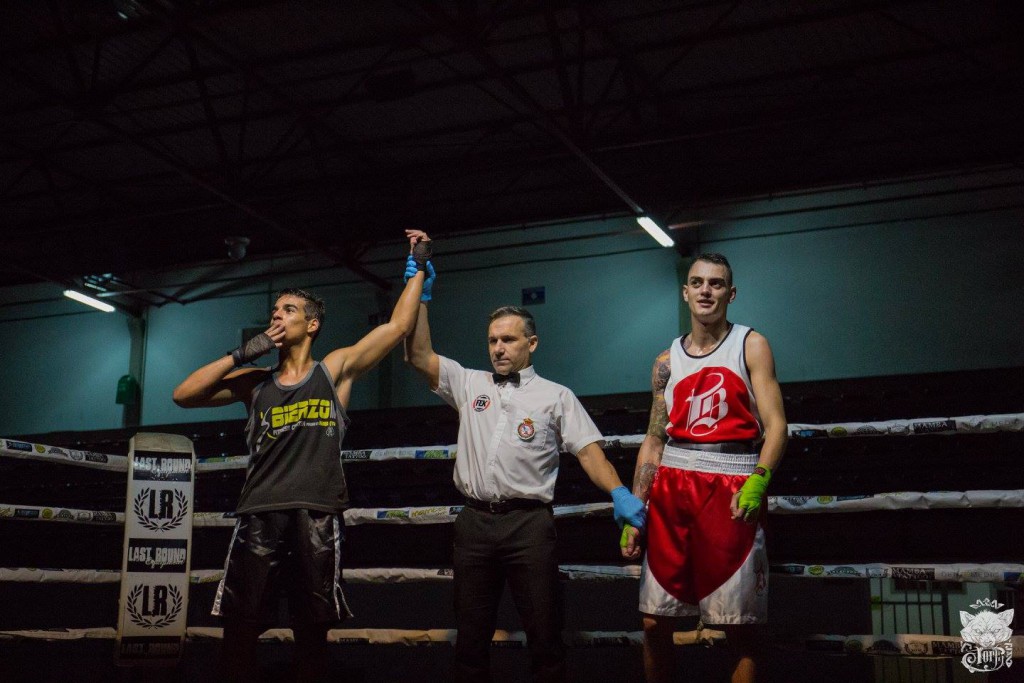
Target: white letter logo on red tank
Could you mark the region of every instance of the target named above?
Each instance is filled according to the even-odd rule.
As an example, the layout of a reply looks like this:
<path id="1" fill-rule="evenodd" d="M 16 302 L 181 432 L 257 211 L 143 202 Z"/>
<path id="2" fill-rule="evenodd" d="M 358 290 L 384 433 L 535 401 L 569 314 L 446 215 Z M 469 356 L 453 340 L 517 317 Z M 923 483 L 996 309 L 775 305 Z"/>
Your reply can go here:
<path id="1" fill-rule="evenodd" d="M 667 429 L 668 436 L 683 441 L 709 442 L 754 440 L 760 436 L 760 426 L 751 408 L 751 397 L 744 380 L 727 367 L 714 366 L 701 369 L 679 380 L 671 389 L 673 399 Z"/>
<path id="2" fill-rule="evenodd" d="M 728 414 L 728 407 L 724 385 L 724 377 L 720 372 L 706 375 L 706 379 L 714 381 L 717 377 L 717 383 L 699 395 L 695 395 L 696 387 L 691 391 L 691 395 L 685 400 L 690 404 L 687 419 L 687 431 L 696 436 L 704 436 L 716 430 L 718 422 Z"/>

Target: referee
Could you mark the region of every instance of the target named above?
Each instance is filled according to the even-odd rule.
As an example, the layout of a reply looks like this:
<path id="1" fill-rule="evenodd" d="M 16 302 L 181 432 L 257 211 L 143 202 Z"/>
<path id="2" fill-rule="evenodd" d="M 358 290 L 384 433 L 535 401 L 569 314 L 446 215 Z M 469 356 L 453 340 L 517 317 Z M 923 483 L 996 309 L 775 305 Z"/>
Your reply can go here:
<path id="1" fill-rule="evenodd" d="M 538 343 L 534 318 L 525 308 L 501 306 L 490 315 L 488 349 L 494 372 L 466 369 L 454 360 L 435 354 L 431 344 L 425 293 L 421 301 L 415 332 L 405 340 L 407 361 L 427 380 L 432 390 L 461 414 L 454 481 L 467 503 L 455 521 L 454 586 L 458 634 L 455 650 L 455 681 L 464 682 L 490 681 L 489 653 L 500 599 L 506 580 L 524 627 L 531 659 L 531 678 L 536 682 L 565 681 L 564 651 L 555 528 L 551 504 L 558 472 L 560 450 L 574 454 L 593 483 L 613 497 L 616 522 L 643 528 L 645 506 L 625 488 L 601 449 L 602 435 L 571 390 L 539 376 L 530 361 Z M 410 239 L 427 239 L 411 230 Z"/>

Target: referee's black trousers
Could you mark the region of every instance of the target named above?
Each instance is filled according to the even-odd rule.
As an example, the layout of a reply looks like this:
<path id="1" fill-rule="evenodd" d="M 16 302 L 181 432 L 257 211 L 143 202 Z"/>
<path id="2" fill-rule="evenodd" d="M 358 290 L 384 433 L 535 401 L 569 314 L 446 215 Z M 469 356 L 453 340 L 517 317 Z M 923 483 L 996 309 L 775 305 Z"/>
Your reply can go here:
<path id="1" fill-rule="evenodd" d="M 455 680 L 460 683 L 491 682 L 489 655 L 498 609 L 504 586 L 507 581 L 526 634 L 531 663 L 531 678 L 535 683 L 561 682 L 565 680 L 565 650 L 562 638 L 563 613 L 556 552 L 557 539 L 552 511 L 549 506 L 496 513 L 465 507 L 455 521 L 454 576 L 454 597 L 458 631 L 455 649 Z"/>

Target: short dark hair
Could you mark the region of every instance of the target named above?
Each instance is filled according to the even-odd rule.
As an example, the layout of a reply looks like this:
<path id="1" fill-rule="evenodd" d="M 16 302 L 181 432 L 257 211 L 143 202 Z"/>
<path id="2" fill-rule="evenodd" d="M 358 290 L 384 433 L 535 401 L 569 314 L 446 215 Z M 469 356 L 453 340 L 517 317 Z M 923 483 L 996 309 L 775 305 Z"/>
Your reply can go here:
<path id="1" fill-rule="evenodd" d="M 526 309 L 518 306 L 506 305 L 496 309 L 489 315 L 489 323 L 495 321 L 496 319 L 508 316 L 518 316 L 523 320 L 524 326 L 524 331 L 527 337 L 536 336 L 536 324 L 533 315 Z"/>
<path id="2" fill-rule="evenodd" d="M 731 287 L 733 283 L 733 274 L 731 266 L 725 256 L 716 252 L 706 252 L 700 254 L 694 258 L 693 262 L 702 261 L 722 266 L 727 270 L 727 285 Z"/>
<path id="3" fill-rule="evenodd" d="M 287 288 L 280 291 L 277 295 L 277 299 L 286 296 L 294 296 L 303 299 L 305 302 L 303 308 L 305 316 L 308 320 L 319 320 L 322 328 L 325 315 L 325 305 L 322 299 L 305 290 L 297 288 Z"/>

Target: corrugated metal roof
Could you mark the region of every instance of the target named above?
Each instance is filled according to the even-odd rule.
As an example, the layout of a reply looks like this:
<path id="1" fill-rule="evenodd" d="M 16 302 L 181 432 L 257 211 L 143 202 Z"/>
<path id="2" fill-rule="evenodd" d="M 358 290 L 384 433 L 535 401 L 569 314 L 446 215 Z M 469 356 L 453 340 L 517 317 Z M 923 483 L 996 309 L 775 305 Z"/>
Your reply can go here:
<path id="1" fill-rule="evenodd" d="M 6 258 L 20 268 L 0 272 L 0 285 L 42 279 L 65 280 L 96 273 L 225 259 L 224 236 L 246 229 L 252 254 L 296 249 L 280 236 L 294 231 L 342 261 L 412 225 L 443 231 L 646 210 L 670 220 L 698 202 L 992 163 L 1020 162 L 1023 55 L 1016 31 L 1019 9 L 1006 2 L 835 0 L 756 2 L 691 1 L 491 2 L 236 2 L 209 0 L 57 0 L 49 3 L 4 3 L 0 8 L 0 218 Z"/>

